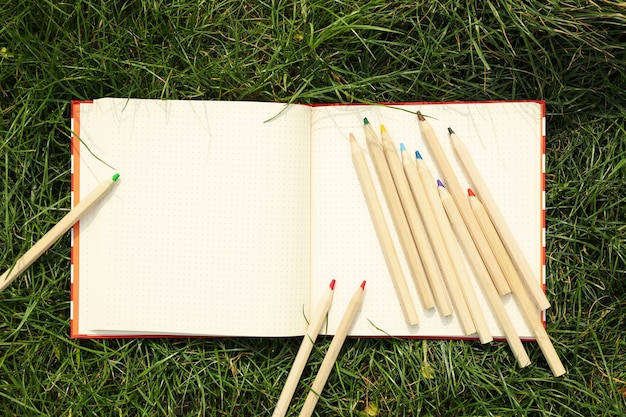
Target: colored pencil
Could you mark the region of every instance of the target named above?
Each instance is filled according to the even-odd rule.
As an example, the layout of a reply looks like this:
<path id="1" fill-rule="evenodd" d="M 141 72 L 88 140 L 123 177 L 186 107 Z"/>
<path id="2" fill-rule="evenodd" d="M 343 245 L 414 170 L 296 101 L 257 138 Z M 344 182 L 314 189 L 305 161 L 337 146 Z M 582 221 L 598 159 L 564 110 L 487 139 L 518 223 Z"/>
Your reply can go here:
<path id="1" fill-rule="evenodd" d="M 349 331 L 354 322 L 362 304 L 364 296 L 365 281 L 363 281 L 359 288 L 352 297 L 335 333 L 329 347 L 316 376 L 300 413 L 300 417 L 306 417 L 311 416 L 337 358 Z"/>
<path id="2" fill-rule="evenodd" d="M 507 275 L 512 292 L 521 310 L 526 322 L 533 332 L 547 362 L 555 376 L 560 376 L 565 373 L 565 369 L 543 325 L 540 320 L 538 312 L 531 300 L 508 256 L 493 226 L 483 205 L 471 190 L 468 190 L 470 204 L 480 225 L 483 229 L 490 242 L 495 240 L 494 246 L 497 248 L 496 256 L 503 257 L 511 264 L 506 266 L 506 270 L 511 271 Z"/>
<path id="3" fill-rule="evenodd" d="M 473 186 L 476 193 L 480 198 L 488 213 L 490 218 L 514 264 L 522 278 L 528 291 L 533 301 L 540 309 L 545 310 L 551 306 L 545 294 L 542 290 L 538 280 L 529 265 L 518 243 L 507 224 L 478 168 L 475 164 L 465 145 L 450 127 L 448 129 L 452 146 L 468 177 Z"/>
<path id="4" fill-rule="evenodd" d="M 275 417 L 283 417 L 286 413 L 305 366 L 307 362 L 315 341 L 325 321 L 333 299 L 335 283 L 333 279 L 318 305 L 312 316 L 295 359 L 288 376 L 272 416 Z"/>
<path id="5" fill-rule="evenodd" d="M 394 143 L 384 125 L 380 126 L 382 145 L 387 165 L 401 203 L 402 208 L 416 247 L 421 260 L 439 313 L 443 316 L 448 316 L 452 314 L 452 308 L 444 284 L 441 272 L 438 266 L 433 249 L 429 240 L 423 223 L 404 171 Z"/>
<path id="6" fill-rule="evenodd" d="M 12 281 L 22 273 L 46 251 L 65 233 L 78 221 L 80 217 L 97 204 L 111 189 L 119 177 L 119 173 L 113 176 L 99 185 L 83 199 L 22 256 L 15 262 L 13 266 L 0 276 L 0 292 L 10 285 Z"/>
<path id="7" fill-rule="evenodd" d="M 416 165 L 403 144 L 401 144 L 401 150 L 403 167 L 417 206 L 424 222 L 424 225 L 438 262 L 441 271 L 446 282 L 446 286 L 464 333 L 468 335 L 475 333 L 476 329 L 470 312 L 447 249 L 437 223 L 434 213 L 423 185 L 419 177 Z"/>
<path id="8" fill-rule="evenodd" d="M 370 215 L 396 292 L 405 320 L 409 326 L 417 325 L 419 320 L 397 253 L 394 247 L 392 238 L 386 223 L 383 211 L 378 198 L 373 181 L 362 150 L 355 139 L 354 135 L 350 134 L 350 140 L 352 159 L 362 191 L 364 195 Z"/>
<path id="9" fill-rule="evenodd" d="M 376 173 L 399 239 L 413 278 L 415 282 L 422 305 L 425 309 L 429 309 L 435 306 L 433 295 L 429 286 L 422 262 L 420 258 L 408 224 L 384 154 L 382 143 L 365 117 L 364 122 L 364 128 L 368 150 L 375 169 Z"/>
<path id="10" fill-rule="evenodd" d="M 464 192 L 439 142 L 438 138 L 430 124 L 426 120 L 419 110 L 417 113 L 419 127 L 423 137 L 430 149 L 432 155 L 440 170 L 452 196 L 476 246 L 481 256 L 500 295 L 504 295 L 510 293 L 510 288 L 481 230 L 474 217 Z"/>
<path id="11" fill-rule="evenodd" d="M 482 344 L 491 342 L 493 338 L 489 329 L 481 306 L 478 302 L 470 277 L 467 270 L 465 260 L 458 246 L 457 240 L 455 237 L 437 191 L 437 186 L 430 173 L 428 167 L 422 159 L 421 155 L 416 150 L 416 168 L 428 201 L 431 207 L 456 274 L 457 278 L 471 315 L 474 324 L 480 340 Z M 476 256 L 480 259 L 480 255 L 476 252 Z M 475 252 L 476 248 L 472 246 Z"/>
<path id="12" fill-rule="evenodd" d="M 439 183 L 439 192 L 441 200 L 453 229 L 456 233 L 457 238 L 468 255 L 471 264 L 491 308 L 493 315 L 498 322 L 513 353 L 517 360 L 520 367 L 524 367 L 530 364 L 530 360 L 516 331 L 505 309 L 502 301 L 495 288 L 483 263 L 476 257 L 480 257 L 474 247 L 471 236 L 455 203 L 443 184 Z"/>

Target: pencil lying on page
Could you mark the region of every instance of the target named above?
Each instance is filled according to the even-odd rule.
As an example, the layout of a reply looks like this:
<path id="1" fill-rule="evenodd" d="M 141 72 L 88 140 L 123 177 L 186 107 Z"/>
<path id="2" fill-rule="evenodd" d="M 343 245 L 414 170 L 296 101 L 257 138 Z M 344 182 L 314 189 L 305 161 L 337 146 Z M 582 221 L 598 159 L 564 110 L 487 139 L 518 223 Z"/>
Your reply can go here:
<path id="1" fill-rule="evenodd" d="M 565 373 L 565 369 L 556 352 L 543 325 L 539 319 L 539 315 L 514 268 L 512 264 L 507 269 L 513 268 L 512 272 L 507 275 L 512 292 L 521 310 L 527 324 L 532 330 L 548 364 L 555 376 L 560 376 Z M 485 232 L 485 234 L 490 241 L 496 240 L 495 245 L 501 245 L 498 235 L 490 220 L 484 207 L 470 188 L 468 191 L 470 204 L 480 225 Z M 497 254 L 498 257 L 503 256 L 510 262 L 508 255 L 505 252 L 504 255 Z M 504 251 L 503 246 L 497 251 Z"/>
<path id="2" fill-rule="evenodd" d="M 51 229 L 21 257 L 15 263 L 10 269 L 0 276 L 0 292 L 4 290 L 13 280 L 23 272 L 47 250 L 66 232 L 78 221 L 80 217 L 100 201 L 110 190 L 119 177 L 116 173 L 113 177 L 103 182 L 98 186 L 72 209 Z"/>
<path id="3" fill-rule="evenodd" d="M 530 360 L 512 323 L 504 307 L 503 303 L 494 286 L 484 265 L 479 258 L 479 254 L 472 243 L 472 239 L 460 214 L 451 196 L 439 180 L 439 192 L 441 200 L 449 219 L 459 241 L 466 252 L 476 275 L 491 308 L 493 315 L 498 322 L 514 355 L 516 358 L 520 367 L 524 367 L 530 364 Z"/>
<path id="4" fill-rule="evenodd" d="M 437 224 L 435 217 L 424 188 L 417 171 L 416 165 L 403 144 L 401 144 L 401 150 L 403 167 L 417 206 L 423 220 L 426 231 L 446 283 L 447 288 L 457 314 L 458 319 L 465 334 L 469 335 L 477 331 L 475 326 L 452 263 Z"/>
<path id="5" fill-rule="evenodd" d="M 419 319 L 405 279 L 399 259 L 393 244 L 393 241 L 385 220 L 383 212 L 377 196 L 373 181 L 362 150 L 355 139 L 354 135 L 350 134 L 350 140 L 352 159 L 362 191 L 364 195 L 367 205 L 386 263 L 388 269 L 406 322 L 411 326 L 418 324 Z"/>
<path id="6" fill-rule="evenodd" d="M 300 413 L 300 417 L 307 417 L 311 416 L 340 351 L 346 338 L 348 333 L 354 322 L 362 304 L 364 296 L 365 281 L 363 281 L 359 288 L 352 297 L 344 314 L 339 324 L 329 347 L 316 376 Z"/>
<path id="7" fill-rule="evenodd" d="M 473 321 L 481 343 L 487 343 L 492 341 L 493 339 L 484 316 L 483 309 L 478 302 L 473 286 L 467 271 L 465 261 L 459 249 L 457 241 L 455 237 L 438 193 L 436 184 L 427 166 L 418 151 L 416 151 L 416 168 L 428 201 L 429 202 L 453 266 Z M 476 252 L 476 256 L 480 259 L 480 255 Z"/>
<path id="8" fill-rule="evenodd" d="M 334 293 L 335 281 L 333 278 L 325 294 L 322 297 L 319 304 L 314 312 L 294 361 L 272 416 L 275 417 L 283 417 L 286 413 L 298 383 L 308 359 L 316 339 L 326 318 L 332 302 Z"/>
<path id="9" fill-rule="evenodd" d="M 461 164 L 465 170 L 473 186 L 475 191 L 480 198 L 488 213 L 490 218 L 507 250 L 515 266 L 521 275 L 530 294 L 535 304 L 542 310 L 549 308 L 550 304 L 545 294 L 542 290 L 536 277 L 529 265 L 522 251 L 490 192 L 488 187 L 470 155 L 466 147 L 452 129 L 448 128 L 452 146 Z"/>
<path id="10" fill-rule="evenodd" d="M 462 188 L 444 152 L 434 131 L 419 110 L 417 113 L 419 128 L 445 180 L 451 195 L 454 200 L 471 236 L 500 295 L 504 295 L 509 293 L 510 289 L 502 272 L 483 234 L 472 213 Z"/>
<path id="11" fill-rule="evenodd" d="M 415 282 L 422 304 L 425 309 L 429 309 L 435 307 L 435 302 L 425 274 L 424 268 L 418 253 L 398 195 L 385 158 L 381 143 L 366 117 L 364 120 L 364 128 L 367 146 L 388 207 L 399 239 L 413 278 Z"/>
<path id="12" fill-rule="evenodd" d="M 513 292 L 513 286 L 512 281 L 520 280 L 517 272 L 496 230 L 493 225 L 485 208 L 479 201 L 471 189 L 468 189 L 469 202 L 473 213 L 491 249 L 494 254 L 512 292 Z"/>
<path id="13" fill-rule="evenodd" d="M 401 162 L 396 150 L 396 147 L 385 127 L 380 125 L 382 146 L 389 170 L 398 195 L 411 233 L 426 274 L 439 313 L 443 316 L 448 316 L 452 314 L 452 308 L 443 281 L 443 279 L 425 229 L 408 182 Z"/>

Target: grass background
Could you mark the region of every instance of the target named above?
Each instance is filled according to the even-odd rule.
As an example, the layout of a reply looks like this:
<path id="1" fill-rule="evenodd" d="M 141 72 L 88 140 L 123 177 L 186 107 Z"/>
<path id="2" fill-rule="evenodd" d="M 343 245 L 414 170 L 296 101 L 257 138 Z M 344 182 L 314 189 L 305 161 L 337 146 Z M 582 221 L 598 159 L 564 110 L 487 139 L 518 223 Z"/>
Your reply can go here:
<path id="1" fill-rule="evenodd" d="M 626 416 L 626 127 L 626 3 L 618 1 L 448 1 L 208 0 L 64 1 L 4 0 L 0 5 L 0 268 L 4 270 L 67 212 L 69 205 L 69 100 L 114 96 L 174 99 L 258 100 L 287 102 L 426 101 L 513 99 L 546 99 L 548 112 L 547 161 L 547 249 L 548 295 L 553 305 L 548 312 L 548 330 L 569 373 L 553 379 L 537 345 L 526 344 L 534 364 L 519 370 L 505 342 L 483 346 L 474 341 L 349 340 L 317 406 L 316 415 L 368 416 L 471 415 Z M 300 340 L 246 339 L 69 340 L 69 237 L 63 239 L 0 295 L 0 416 L 270 416 Z M 306 373 L 293 401 L 298 411 L 315 373 Z M 311 355 L 311 370 L 320 365 L 328 339 Z"/>

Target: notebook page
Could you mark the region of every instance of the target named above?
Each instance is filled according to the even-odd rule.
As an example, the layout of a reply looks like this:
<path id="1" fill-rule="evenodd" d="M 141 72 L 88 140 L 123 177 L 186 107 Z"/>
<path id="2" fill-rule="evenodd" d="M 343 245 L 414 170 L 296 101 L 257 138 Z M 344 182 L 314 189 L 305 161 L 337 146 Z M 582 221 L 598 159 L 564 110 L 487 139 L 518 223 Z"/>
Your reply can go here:
<path id="1" fill-rule="evenodd" d="M 393 335 L 398 336 L 458 337 L 464 336 L 456 316 L 442 318 L 436 310 L 425 311 L 422 307 L 398 240 L 368 152 L 363 131 L 363 118 L 367 117 L 378 134 L 380 124 L 384 124 L 397 146 L 403 142 L 411 154 L 418 149 L 435 179 L 439 178 L 437 167 L 420 133 L 415 112 L 419 110 L 428 117 L 462 186 L 467 189 L 470 185 L 450 145 L 447 128 L 451 126 L 465 144 L 481 172 L 512 231 L 539 281 L 541 274 L 542 211 L 541 194 L 541 105 L 535 102 L 492 102 L 484 103 L 425 104 L 397 106 L 410 110 L 413 114 L 382 106 L 323 106 L 314 108 L 312 127 L 312 299 L 320 296 L 325 278 L 331 276 L 337 279 L 334 302 L 329 317 L 329 334 L 341 319 L 342 308 L 347 302 L 353 290 L 363 280 L 367 280 L 366 297 L 360 315 L 352 330 L 352 335 L 373 336 Z M 365 153 L 378 194 L 420 319 L 420 324 L 411 328 L 406 324 L 352 163 L 348 136 L 352 131 Z M 534 338 L 513 298 L 506 295 L 502 300 L 521 337 Z M 502 337 L 502 333 L 488 308 L 485 312 L 493 336 Z M 472 279 L 480 305 L 489 305 L 477 281 Z"/>
<path id="2" fill-rule="evenodd" d="M 272 336 L 302 334 L 307 324 L 302 315 L 308 301 L 310 212 L 309 189 L 309 145 L 310 107 L 292 106 L 271 122 L 263 123 L 283 111 L 284 105 L 273 103 L 103 99 L 81 105 L 80 136 L 85 143 L 80 150 L 80 188 L 83 196 L 115 171 L 121 174 L 115 189 L 98 208 L 80 221 L 79 257 L 75 279 L 79 279 L 79 334 L 194 334 L 236 336 Z M 114 167 L 113 171 L 90 154 L 87 147 L 99 158 Z"/>

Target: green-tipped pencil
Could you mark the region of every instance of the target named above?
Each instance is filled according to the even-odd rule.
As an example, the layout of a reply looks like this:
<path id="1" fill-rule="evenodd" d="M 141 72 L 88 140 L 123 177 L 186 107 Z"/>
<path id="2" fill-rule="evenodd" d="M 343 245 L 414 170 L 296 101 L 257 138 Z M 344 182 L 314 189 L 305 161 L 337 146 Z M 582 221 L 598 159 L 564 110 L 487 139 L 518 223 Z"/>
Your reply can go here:
<path id="1" fill-rule="evenodd" d="M 119 174 L 115 174 L 109 179 L 103 182 L 82 200 L 34 245 L 21 257 L 16 261 L 12 268 L 8 269 L 0 278 L 0 292 L 10 285 L 12 281 L 16 278 L 23 272 L 33 263 L 76 223 L 80 217 L 95 205 L 108 193 L 119 177 Z"/>

